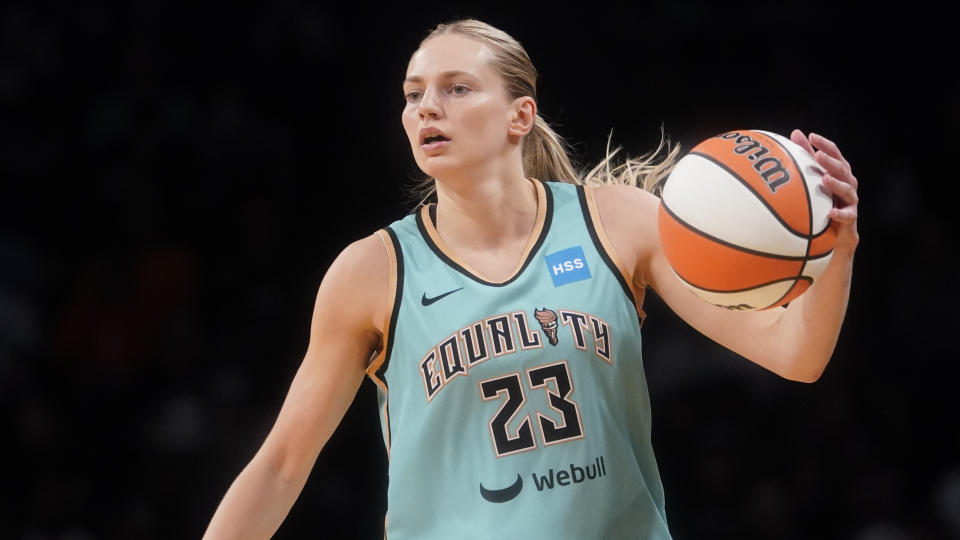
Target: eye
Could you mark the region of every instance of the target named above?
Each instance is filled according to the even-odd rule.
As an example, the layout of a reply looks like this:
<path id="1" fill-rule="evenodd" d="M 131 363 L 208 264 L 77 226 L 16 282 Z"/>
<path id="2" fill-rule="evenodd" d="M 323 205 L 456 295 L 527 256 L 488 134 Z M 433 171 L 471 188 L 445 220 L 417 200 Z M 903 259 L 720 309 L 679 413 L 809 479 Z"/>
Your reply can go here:
<path id="1" fill-rule="evenodd" d="M 404 94 L 405 98 L 408 103 L 414 103 L 420 100 L 422 96 L 422 92 L 418 89 L 414 89 L 405 92 Z"/>
<path id="2" fill-rule="evenodd" d="M 450 89 L 450 93 L 456 96 L 460 96 L 465 95 L 471 90 L 468 86 L 461 84 L 453 84 Z"/>

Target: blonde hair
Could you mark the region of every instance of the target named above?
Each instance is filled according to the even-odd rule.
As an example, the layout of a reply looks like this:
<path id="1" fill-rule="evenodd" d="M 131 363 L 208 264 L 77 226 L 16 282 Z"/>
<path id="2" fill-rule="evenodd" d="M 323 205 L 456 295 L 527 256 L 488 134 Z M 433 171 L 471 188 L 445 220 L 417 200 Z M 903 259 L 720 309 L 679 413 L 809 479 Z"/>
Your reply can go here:
<path id="1" fill-rule="evenodd" d="M 557 181 L 581 185 L 622 184 L 632 185 L 656 193 L 675 163 L 681 147 L 671 143 L 662 132 L 657 150 L 634 158 L 629 158 L 615 166 L 614 158 L 621 148 L 610 149 L 611 137 L 608 141 L 605 159 L 587 172 L 580 171 L 570 157 L 569 144 L 537 113 L 532 130 L 523 139 L 522 156 L 524 175 L 546 181 Z M 510 98 L 529 96 L 536 102 L 538 73 L 523 46 L 507 33 L 488 24 L 474 19 L 465 19 L 437 25 L 421 42 L 420 48 L 431 38 L 450 33 L 460 34 L 483 43 L 491 50 L 495 59 L 495 67 L 504 80 Z M 435 192 L 434 178 L 426 178 L 416 189 L 422 204 Z M 660 158 L 662 150 L 667 154 Z"/>

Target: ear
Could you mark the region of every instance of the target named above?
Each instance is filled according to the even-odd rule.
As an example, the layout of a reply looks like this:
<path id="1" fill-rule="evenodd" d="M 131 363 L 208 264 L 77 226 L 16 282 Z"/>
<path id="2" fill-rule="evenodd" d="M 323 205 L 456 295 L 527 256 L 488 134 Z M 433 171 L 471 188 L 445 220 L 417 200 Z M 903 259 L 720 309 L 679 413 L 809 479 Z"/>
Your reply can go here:
<path id="1" fill-rule="evenodd" d="M 521 138 L 527 134 L 533 129 L 537 112 L 537 107 L 533 98 L 528 96 L 524 96 L 515 99 L 512 104 L 512 110 L 510 116 L 508 130 L 508 135 L 512 137 Z"/>

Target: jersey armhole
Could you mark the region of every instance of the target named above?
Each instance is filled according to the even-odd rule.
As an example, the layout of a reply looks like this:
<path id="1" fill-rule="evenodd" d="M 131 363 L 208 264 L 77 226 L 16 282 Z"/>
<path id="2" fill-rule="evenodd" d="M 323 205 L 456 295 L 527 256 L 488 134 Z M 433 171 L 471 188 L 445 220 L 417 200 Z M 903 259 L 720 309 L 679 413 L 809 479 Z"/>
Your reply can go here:
<path id="1" fill-rule="evenodd" d="M 373 356 L 365 372 L 383 391 L 387 392 L 387 385 L 384 374 L 389 364 L 390 357 L 402 293 L 403 267 L 399 242 L 394 232 L 389 227 L 376 231 L 383 244 L 388 256 L 388 303 L 383 328 L 383 333 L 379 350 Z"/>
<path id="2" fill-rule="evenodd" d="M 617 254 L 605 231 L 595 198 L 593 186 L 581 186 L 582 198 L 581 202 L 585 203 L 586 217 L 588 221 L 588 227 L 597 249 L 604 255 L 607 263 L 619 278 L 621 284 L 634 304 L 641 326 L 646 317 L 642 306 L 645 296 L 645 287 L 639 287 L 634 283 L 632 274 L 622 262 L 621 258 Z"/>

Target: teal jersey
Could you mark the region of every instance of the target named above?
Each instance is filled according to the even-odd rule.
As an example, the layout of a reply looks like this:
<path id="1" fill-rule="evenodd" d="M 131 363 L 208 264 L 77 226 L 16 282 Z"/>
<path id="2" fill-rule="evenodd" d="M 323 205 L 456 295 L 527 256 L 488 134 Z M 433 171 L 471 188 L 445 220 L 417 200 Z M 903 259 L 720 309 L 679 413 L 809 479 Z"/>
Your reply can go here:
<path id="1" fill-rule="evenodd" d="M 396 286 L 383 349 L 367 371 L 378 386 L 382 425 L 389 458 L 388 508 L 385 526 L 387 539 L 448 539 L 670 538 L 665 516 L 663 491 L 651 443 L 650 404 L 641 358 L 639 291 L 633 289 L 602 228 L 589 187 L 534 181 L 539 198 L 537 222 L 519 267 L 505 282 L 492 282 L 472 271 L 447 248 L 435 229 L 434 205 L 390 225 L 382 235 L 391 256 L 391 281 Z"/>

